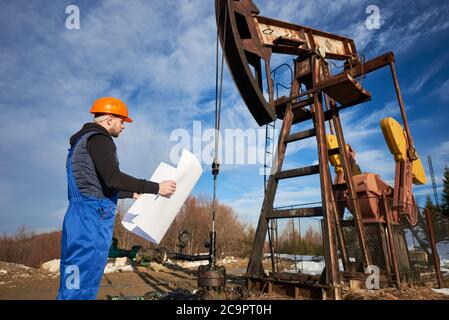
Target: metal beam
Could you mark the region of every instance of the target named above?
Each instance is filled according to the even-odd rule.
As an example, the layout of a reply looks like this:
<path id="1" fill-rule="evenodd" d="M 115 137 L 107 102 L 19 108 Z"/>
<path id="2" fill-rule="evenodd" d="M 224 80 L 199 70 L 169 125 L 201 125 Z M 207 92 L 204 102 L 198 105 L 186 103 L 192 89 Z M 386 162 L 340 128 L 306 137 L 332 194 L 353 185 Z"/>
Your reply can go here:
<path id="1" fill-rule="evenodd" d="M 292 218 L 309 217 L 322 216 L 323 214 L 323 208 L 321 207 L 313 207 L 309 208 L 289 209 L 276 210 L 272 210 L 274 211 L 266 215 L 267 219 L 271 219 Z"/>
<path id="2" fill-rule="evenodd" d="M 289 170 L 281 171 L 274 175 L 277 180 L 299 177 L 316 174 L 320 173 L 319 172 L 319 168 L 318 164 L 313 166 L 298 168 Z"/>

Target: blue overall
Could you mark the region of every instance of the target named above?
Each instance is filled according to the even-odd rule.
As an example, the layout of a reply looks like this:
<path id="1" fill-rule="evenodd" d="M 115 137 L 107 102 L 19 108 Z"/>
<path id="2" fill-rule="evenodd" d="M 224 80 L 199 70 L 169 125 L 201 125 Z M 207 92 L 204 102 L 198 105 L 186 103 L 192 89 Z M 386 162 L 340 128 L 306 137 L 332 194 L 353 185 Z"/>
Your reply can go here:
<path id="1" fill-rule="evenodd" d="M 78 140 L 69 150 L 67 160 L 68 195 L 69 206 L 65 215 L 63 225 L 61 247 L 60 280 L 60 287 L 57 295 L 58 300 L 92 300 L 96 298 L 107 260 L 108 253 L 112 240 L 118 192 L 110 197 L 95 197 L 82 194 L 77 186 L 72 167 L 72 159 L 76 145 L 84 139 L 84 143 L 92 133 L 87 133 Z"/>

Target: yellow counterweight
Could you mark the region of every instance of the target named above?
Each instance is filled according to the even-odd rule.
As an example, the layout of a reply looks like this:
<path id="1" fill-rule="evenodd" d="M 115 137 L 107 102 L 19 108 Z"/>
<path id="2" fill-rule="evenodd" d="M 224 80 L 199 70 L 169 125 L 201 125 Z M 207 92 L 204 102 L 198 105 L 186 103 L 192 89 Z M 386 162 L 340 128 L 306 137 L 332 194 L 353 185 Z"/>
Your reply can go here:
<path id="1" fill-rule="evenodd" d="M 390 151 L 394 156 L 396 162 L 401 162 L 407 160 L 407 151 L 408 147 L 407 142 L 407 137 L 406 133 L 401 125 L 396 120 L 391 117 L 381 120 L 380 124 L 385 140 Z M 427 181 L 425 171 L 422 163 L 419 157 L 416 160 L 412 161 L 412 166 L 413 184 L 426 184 Z"/>

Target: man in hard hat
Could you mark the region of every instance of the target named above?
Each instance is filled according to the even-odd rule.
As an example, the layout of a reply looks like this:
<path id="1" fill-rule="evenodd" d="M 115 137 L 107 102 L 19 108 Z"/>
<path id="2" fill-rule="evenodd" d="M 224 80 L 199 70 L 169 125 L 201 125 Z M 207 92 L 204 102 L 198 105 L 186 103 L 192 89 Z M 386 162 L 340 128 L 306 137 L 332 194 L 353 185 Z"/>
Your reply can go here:
<path id="1" fill-rule="evenodd" d="M 117 138 L 124 129 L 124 122 L 133 122 L 128 116 L 128 108 L 121 100 L 110 97 L 96 99 L 90 111 L 94 116 L 94 123 L 87 123 L 75 134 L 70 139 L 70 148 L 68 154 L 66 166 L 67 170 L 69 206 L 64 219 L 61 244 L 60 285 L 58 296 L 59 300 L 74 299 L 95 299 L 99 288 L 111 243 L 114 226 L 116 204 L 118 198 L 136 198 L 143 193 L 159 194 L 163 196 L 170 196 L 176 191 L 176 183 L 172 181 L 166 181 L 158 183 L 132 177 L 120 171 L 116 153 L 116 147 L 112 138 Z"/>

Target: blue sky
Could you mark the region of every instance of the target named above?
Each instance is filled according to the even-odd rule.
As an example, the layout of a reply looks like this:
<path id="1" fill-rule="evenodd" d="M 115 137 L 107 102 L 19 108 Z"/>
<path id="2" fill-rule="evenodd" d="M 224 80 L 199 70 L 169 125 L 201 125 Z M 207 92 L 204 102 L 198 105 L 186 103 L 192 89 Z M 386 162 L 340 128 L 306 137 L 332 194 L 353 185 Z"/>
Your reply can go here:
<path id="1" fill-rule="evenodd" d="M 160 161 L 170 162 L 170 151 L 177 142 L 169 140 L 172 131 L 181 128 L 193 131 L 193 121 L 201 121 L 202 129 L 213 128 L 215 77 L 215 22 L 213 1 L 200 0 L 164 1 L 147 0 L 117 1 L 49 1 L 1 0 L 0 5 L 0 135 L 0 232 L 14 232 L 21 224 L 39 232 L 60 229 L 67 205 L 65 161 L 69 137 L 91 118 L 88 109 L 95 98 L 106 95 L 117 96 L 126 101 L 134 120 L 117 141 L 121 170 L 140 178 L 149 177 Z M 395 51 L 397 69 L 412 133 L 418 150 L 427 168 L 426 155 L 432 155 L 437 184 L 440 189 L 442 171 L 449 158 L 449 134 L 447 129 L 449 94 L 449 20 L 449 4 L 445 1 L 286 1 L 254 0 L 263 15 L 355 38 L 358 51 L 363 51 L 368 59 L 388 51 Z M 378 121 L 387 116 L 400 117 L 391 79 L 386 69 L 372 74 L 362 83 L 373 95 L 373 101 L 343 112 L 342 117 L 347 141 L 355 148 L 362 171 L 379 173 L 384 180 L 392 182 L 394 175 L 394 163 L 381 134 Z M 263 177 L 259 173 L 261 164 L 253 165 L 224 165 L 218 179 L 218 198 L 233 207 L 243 222 L 257 223 L 263 196 Z M 256 130 L 258 126 L 247 111 L 225 67 L 223 99 L 222 129 Z M 277 206 L 318 200 L 318 184 L 316 178 L 310 177 L 281 183 Z M 289 148 L 285 168 L 312 164 L 316 159 L 313 143 L 307 142 Z M 381 25 L 379 31 L 365 28 L 366 8 L 370 3 L 380 7 Z M 204 164 L 205 172 L 193 193 L 207 197 L 212 196 L 212 177 L 208 164 Z M 75 3 L 80 9 L 80 30 L 65 29 L 66 7 Z M 415 187 L 415 196 L 422 202 L 426 194 L 432 193 L 429 185 Z M 273 65 L 283 60 L 275 58 Z"/>

